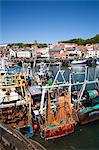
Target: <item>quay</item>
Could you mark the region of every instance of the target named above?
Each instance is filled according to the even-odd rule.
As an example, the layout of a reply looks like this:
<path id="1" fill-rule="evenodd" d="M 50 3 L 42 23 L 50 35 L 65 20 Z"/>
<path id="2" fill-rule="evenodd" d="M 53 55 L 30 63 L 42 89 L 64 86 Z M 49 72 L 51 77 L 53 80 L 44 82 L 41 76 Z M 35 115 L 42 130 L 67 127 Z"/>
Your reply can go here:
<path id="1" fill-rule="evenodd" d="M 29 140 L 24 137 L 21 133 L 16 130 L 15 130 L 9 126 L 3 123 L 0 123 L 0 136 L 1 146 L 4 147 L 3 145 L 9 149 L 24 150 L 22 149 L 27 150 L 46 150 L 42 145 L 37 142 L 33 140 Z"/>

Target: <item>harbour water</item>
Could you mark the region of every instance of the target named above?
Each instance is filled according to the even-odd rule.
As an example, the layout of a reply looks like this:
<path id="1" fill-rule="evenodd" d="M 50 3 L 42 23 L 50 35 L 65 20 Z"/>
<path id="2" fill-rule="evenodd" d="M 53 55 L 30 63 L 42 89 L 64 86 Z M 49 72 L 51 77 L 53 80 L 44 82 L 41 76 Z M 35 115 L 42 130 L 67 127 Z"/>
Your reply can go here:
<path id="1" fill-rule="evenodd" d="M 40 138 L 39 136 L 38 138 L 38 135 L 33 138 L 34 139 L 39 142 L 48 150 L 99 150 L 99 121 L 97 121 L 86 125 L 77 127 L 74 133 L 64 137 L 58 138 L 59 139 L 45 141 L 45 140 Z"/>
<path id="2" fill-rule="evenodd" d="M 36 135 L 32 138 L 39 142 L 48 150 L 98 150 L 99 148 L 99 121 L 97 121 L 92 123 L 91 123 L 81 126 L 78 125 L 76 128 L 74 133 L 64 137 L 58 138 L 59 139 L 45 141 L 45 140 L 40 138 L 40 137 L 37 132 Z M 99 78 L 99 66 L 95 67 L 97 68 L 88 68 L 89 78 L 89 80 L 93 80 L 95 76 L 98 78 Z M 80 66 L 73 66 L 72 70 L 75 72 L 75 71 L 79 72 L 84 71 L 84 68 L 86 67 Z M 66 68 L 62 68 L 66 70 L 65 75 L 67 81 L 68 81 L 70 70 Z M 85 76 L 79 75 L 75 77 L 75 80 L 79 80 L 81 81 L 85 78 L 83 77 Z M 56 69 L 54 68 L 51 69 L 54 71 L 54 75 L 55 75 L 58 69 L 56 66 Z M 95 88 L 94 87 L 94 85 L 90 85 L 86 88 L 91 89 Z M 61 77 L 59 77 L 60 79 L 61 82 Z M 96 73 L 95 75 L 95 71 L 96 69 Z"/>

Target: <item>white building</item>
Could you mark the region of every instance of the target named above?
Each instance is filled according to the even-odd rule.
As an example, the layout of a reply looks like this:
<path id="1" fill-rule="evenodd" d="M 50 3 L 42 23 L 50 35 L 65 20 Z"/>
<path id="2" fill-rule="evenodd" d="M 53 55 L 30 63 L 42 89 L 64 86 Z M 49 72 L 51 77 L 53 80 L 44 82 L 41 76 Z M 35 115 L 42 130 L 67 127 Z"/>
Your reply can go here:
<path id="1" fill-rule="evenodd" d="M 17 53 L 17 57 L 20 58 L 31 58 L 32 53 L 29 51 L 18 51 Z"/>
<path id="2" fill-rule="evenodd" d="M 99 50 L 88 50 L 86 56 L 86 58 L 93 57 L 91 58 L 95 57 L 99 58 Z"/>
<path id="3" fill-rule="evenodd" d="M 99 48 L 98 44 L 88 44 L 86 45 L 87 51 L 86 58 L 93 57 L 91 58 L 95 57 L 99 58 Z"/>
<path id="4" fill-rule="evenodd" d="M 82 52 L 78 49 L 73 49 L 75 50 L 72 49 L 70 50 L 68 50 L 69 55 L 73 55 L 71 56 L 75 55 L 81 57 L 82 56 Z"/>
<path id="5" fill-rule="evenodd" d="M 72 48 L 76 47 L 76 44 L 72 43 L 65 43 L 64 46 L 66 48 Z"/>
<path id="6" fill-rule="evenodd" d="M 16 52 L 14 50 L 10 49 L 9 52 L 10 50 L 10 58 L 14 57 L 15 59 L 16 57 Z"/>
<path id="7" fill-rule="evenodd" d="M 7 47 L 8 44 L 0 44 L 0 47 Z"/>

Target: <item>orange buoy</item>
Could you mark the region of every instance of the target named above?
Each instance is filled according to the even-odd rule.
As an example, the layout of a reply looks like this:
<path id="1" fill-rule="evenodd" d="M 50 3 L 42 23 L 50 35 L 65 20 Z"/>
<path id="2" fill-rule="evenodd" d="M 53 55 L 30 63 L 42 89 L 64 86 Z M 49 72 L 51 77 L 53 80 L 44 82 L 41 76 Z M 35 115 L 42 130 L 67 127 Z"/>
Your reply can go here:
<path id="1" fill-rule="evenodd" d="M 37 124 L 33 124 L 35 125 L 33 126 L 36 131 L 38 129 L 38 125 Z"/>

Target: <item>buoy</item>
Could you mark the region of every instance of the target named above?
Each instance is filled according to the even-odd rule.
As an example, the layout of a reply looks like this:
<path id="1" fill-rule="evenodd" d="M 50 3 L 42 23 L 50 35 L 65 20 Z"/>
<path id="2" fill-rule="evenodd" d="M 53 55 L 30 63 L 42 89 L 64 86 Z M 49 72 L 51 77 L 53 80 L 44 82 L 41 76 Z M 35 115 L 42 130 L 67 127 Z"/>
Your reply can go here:
<path id="1" fill-rule="evenodd" d="M 98 96 L 98 91 L 96 90 L 91 90 L 89 91 L 88 91 L 90 99 L 92 99 Z"/>
<path id="2" fill-rule="evenodd" d="M 36 124 L 34 124 L 34 129 L 37 130 L 38 129 L 38 125 Z"/>

